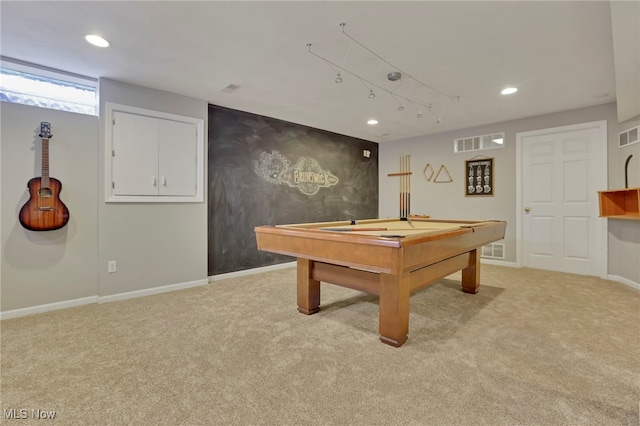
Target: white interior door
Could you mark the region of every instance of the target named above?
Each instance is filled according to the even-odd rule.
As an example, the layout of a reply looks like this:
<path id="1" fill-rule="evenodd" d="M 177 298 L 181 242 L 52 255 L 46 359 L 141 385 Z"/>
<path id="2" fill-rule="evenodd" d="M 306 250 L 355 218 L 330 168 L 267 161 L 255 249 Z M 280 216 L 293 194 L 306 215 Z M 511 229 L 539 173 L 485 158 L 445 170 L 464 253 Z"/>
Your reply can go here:
<path id="1" fill-rule="evenodd" d="M 599 218 L 598 190 L 606 189 L 606 164 L 607 142 L 606 121 L 589 123 L 517 134 L 517 149 L 519 176 L 519 196 L 518 233 L 520 241 L 518 255 L 520 265 L 529 267 L 587 275 L 604 276 L 606 261 L 605 219 Z"/>

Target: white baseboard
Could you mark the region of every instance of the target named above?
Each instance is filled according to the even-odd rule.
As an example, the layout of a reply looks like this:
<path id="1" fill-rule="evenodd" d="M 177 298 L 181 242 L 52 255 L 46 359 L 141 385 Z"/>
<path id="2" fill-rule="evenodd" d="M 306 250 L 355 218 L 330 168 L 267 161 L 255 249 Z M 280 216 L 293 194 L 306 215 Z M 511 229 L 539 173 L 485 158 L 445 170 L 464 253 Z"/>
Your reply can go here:
<path id="1" fill-rule="evenodd" d="M 62 309 L 96 303 L 98 302 L 98 296 L 91 296 L 88 297 L 64 301 L 24 308 L 0 312 L 0 320 L 2 320 L 20 317 Z"/>
<path id="2" fill-rule="evenodd" d="M 615 275 L 609 275 L 608 274 L 607 279 L 619 282 L 631 287 L 637 290 L 640 290 L 640 283 L 637 283 L 633 281 L 623 277 Z"/>
<path id="3" fill-rule="evenodd" d="M 222 274 L 214 275 L 209 277 L 209 282 L 217 281 L 236 277 L 256 274 L 270 271 L 288 268 L 296 266 L 297 262 L 289 262 L 280 264 L 261 267 L 245 270 Z"/>
<path id="4" fill-rule="evenodd" d="M 492 259 L 486 258 L 482 258 L 481 256 L 481 264 L 486 264 L 490 265 L 501 266 L 518 268 L 522 267 L 517 264 L 518 263 Z"/>
<path id="5" fill-rule="evenodd" d="M 155 287 L 141 290 L 104 296 L 99 296 L 97 302 L 99 304 L 123 300 L 152 295 L 195 287 L 209 284 L 207 279 L 202 279 L 193 281 L 168 285 L 159 287 Z"/>
<path id="6" fill-rule="evenodd" d="M 21 317 L 34 314 L 46 312 L 95 303 L 99 304 L 163 293 L 173 291 L 204 285 L 208 285 L 209 281 L 206 279 L 199 280 L 157 287 L 141 290 L 105 296 L 93 296 L 48 304 L 0 312 L 0 320 Z"/>

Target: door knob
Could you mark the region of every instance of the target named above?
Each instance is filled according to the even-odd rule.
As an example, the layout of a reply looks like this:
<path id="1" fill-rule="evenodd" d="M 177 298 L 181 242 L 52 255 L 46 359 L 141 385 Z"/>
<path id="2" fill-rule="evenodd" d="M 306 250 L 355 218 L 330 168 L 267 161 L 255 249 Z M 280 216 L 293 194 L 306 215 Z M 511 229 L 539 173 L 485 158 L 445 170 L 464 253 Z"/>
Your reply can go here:
<path id="1" fill-rule="evenodd" d="M 531 210 L 531 208 L 527 207 L 524 208 L 525 213 L 526 213 L 528 214 Z"/>

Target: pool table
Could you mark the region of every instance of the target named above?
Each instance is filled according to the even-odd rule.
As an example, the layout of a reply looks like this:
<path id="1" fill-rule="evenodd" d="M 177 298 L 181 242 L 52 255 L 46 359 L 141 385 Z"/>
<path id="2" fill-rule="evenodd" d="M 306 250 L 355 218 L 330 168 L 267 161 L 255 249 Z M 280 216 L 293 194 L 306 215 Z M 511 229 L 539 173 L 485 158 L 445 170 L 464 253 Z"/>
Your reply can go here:
<path id="1" fill-rule="evenodd" d="M 480 264 L 480 246 L 505 238 L 506 221 L 441 220 L 428 218 L 391 218 L 268 226 L 255 227 L 257 249 L 297 257 L 297 303 L 299 312 L 310 316 L 320 310 L 320 281 L 379 295 L 379 334 L 382 342 L 398 348 L 407 340 L 409 325 L 409 302 L 410 294 L 456 271 L 462 270 L 462 291 L 474 294 L 479 290 Z"/>

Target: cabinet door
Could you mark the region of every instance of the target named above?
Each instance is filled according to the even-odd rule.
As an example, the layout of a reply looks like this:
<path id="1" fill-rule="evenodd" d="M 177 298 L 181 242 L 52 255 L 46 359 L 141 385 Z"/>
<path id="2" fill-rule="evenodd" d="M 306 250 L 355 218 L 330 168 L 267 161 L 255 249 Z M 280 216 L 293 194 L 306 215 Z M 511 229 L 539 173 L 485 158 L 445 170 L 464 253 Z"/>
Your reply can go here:
<path id="1" fill-rule="evenodd" d="M 106 103 L 105 156 L 105 202 L 204 202 L 204 196 L 205 144 L 204 135 L 205 120 L 201 119 L 162 112 L 148 110 L 131 106 Z"/>
<path id="2" fill-rule="evenodd" d="M 194 124 L 162 119 L 158 119 L 158 135 L 159 195 L 166 196 L 196 196 L 197 168 L 197 130 Z"/>
<path id="3" fill-rule="evenodd" d="M 113 115 L 114 121 L 112 130 L 113 134 L 112 149 L 112 178 L 114 195 L 158 195 L 158 120 L 154 118 L 133 114 L 114 111 Z"/>

